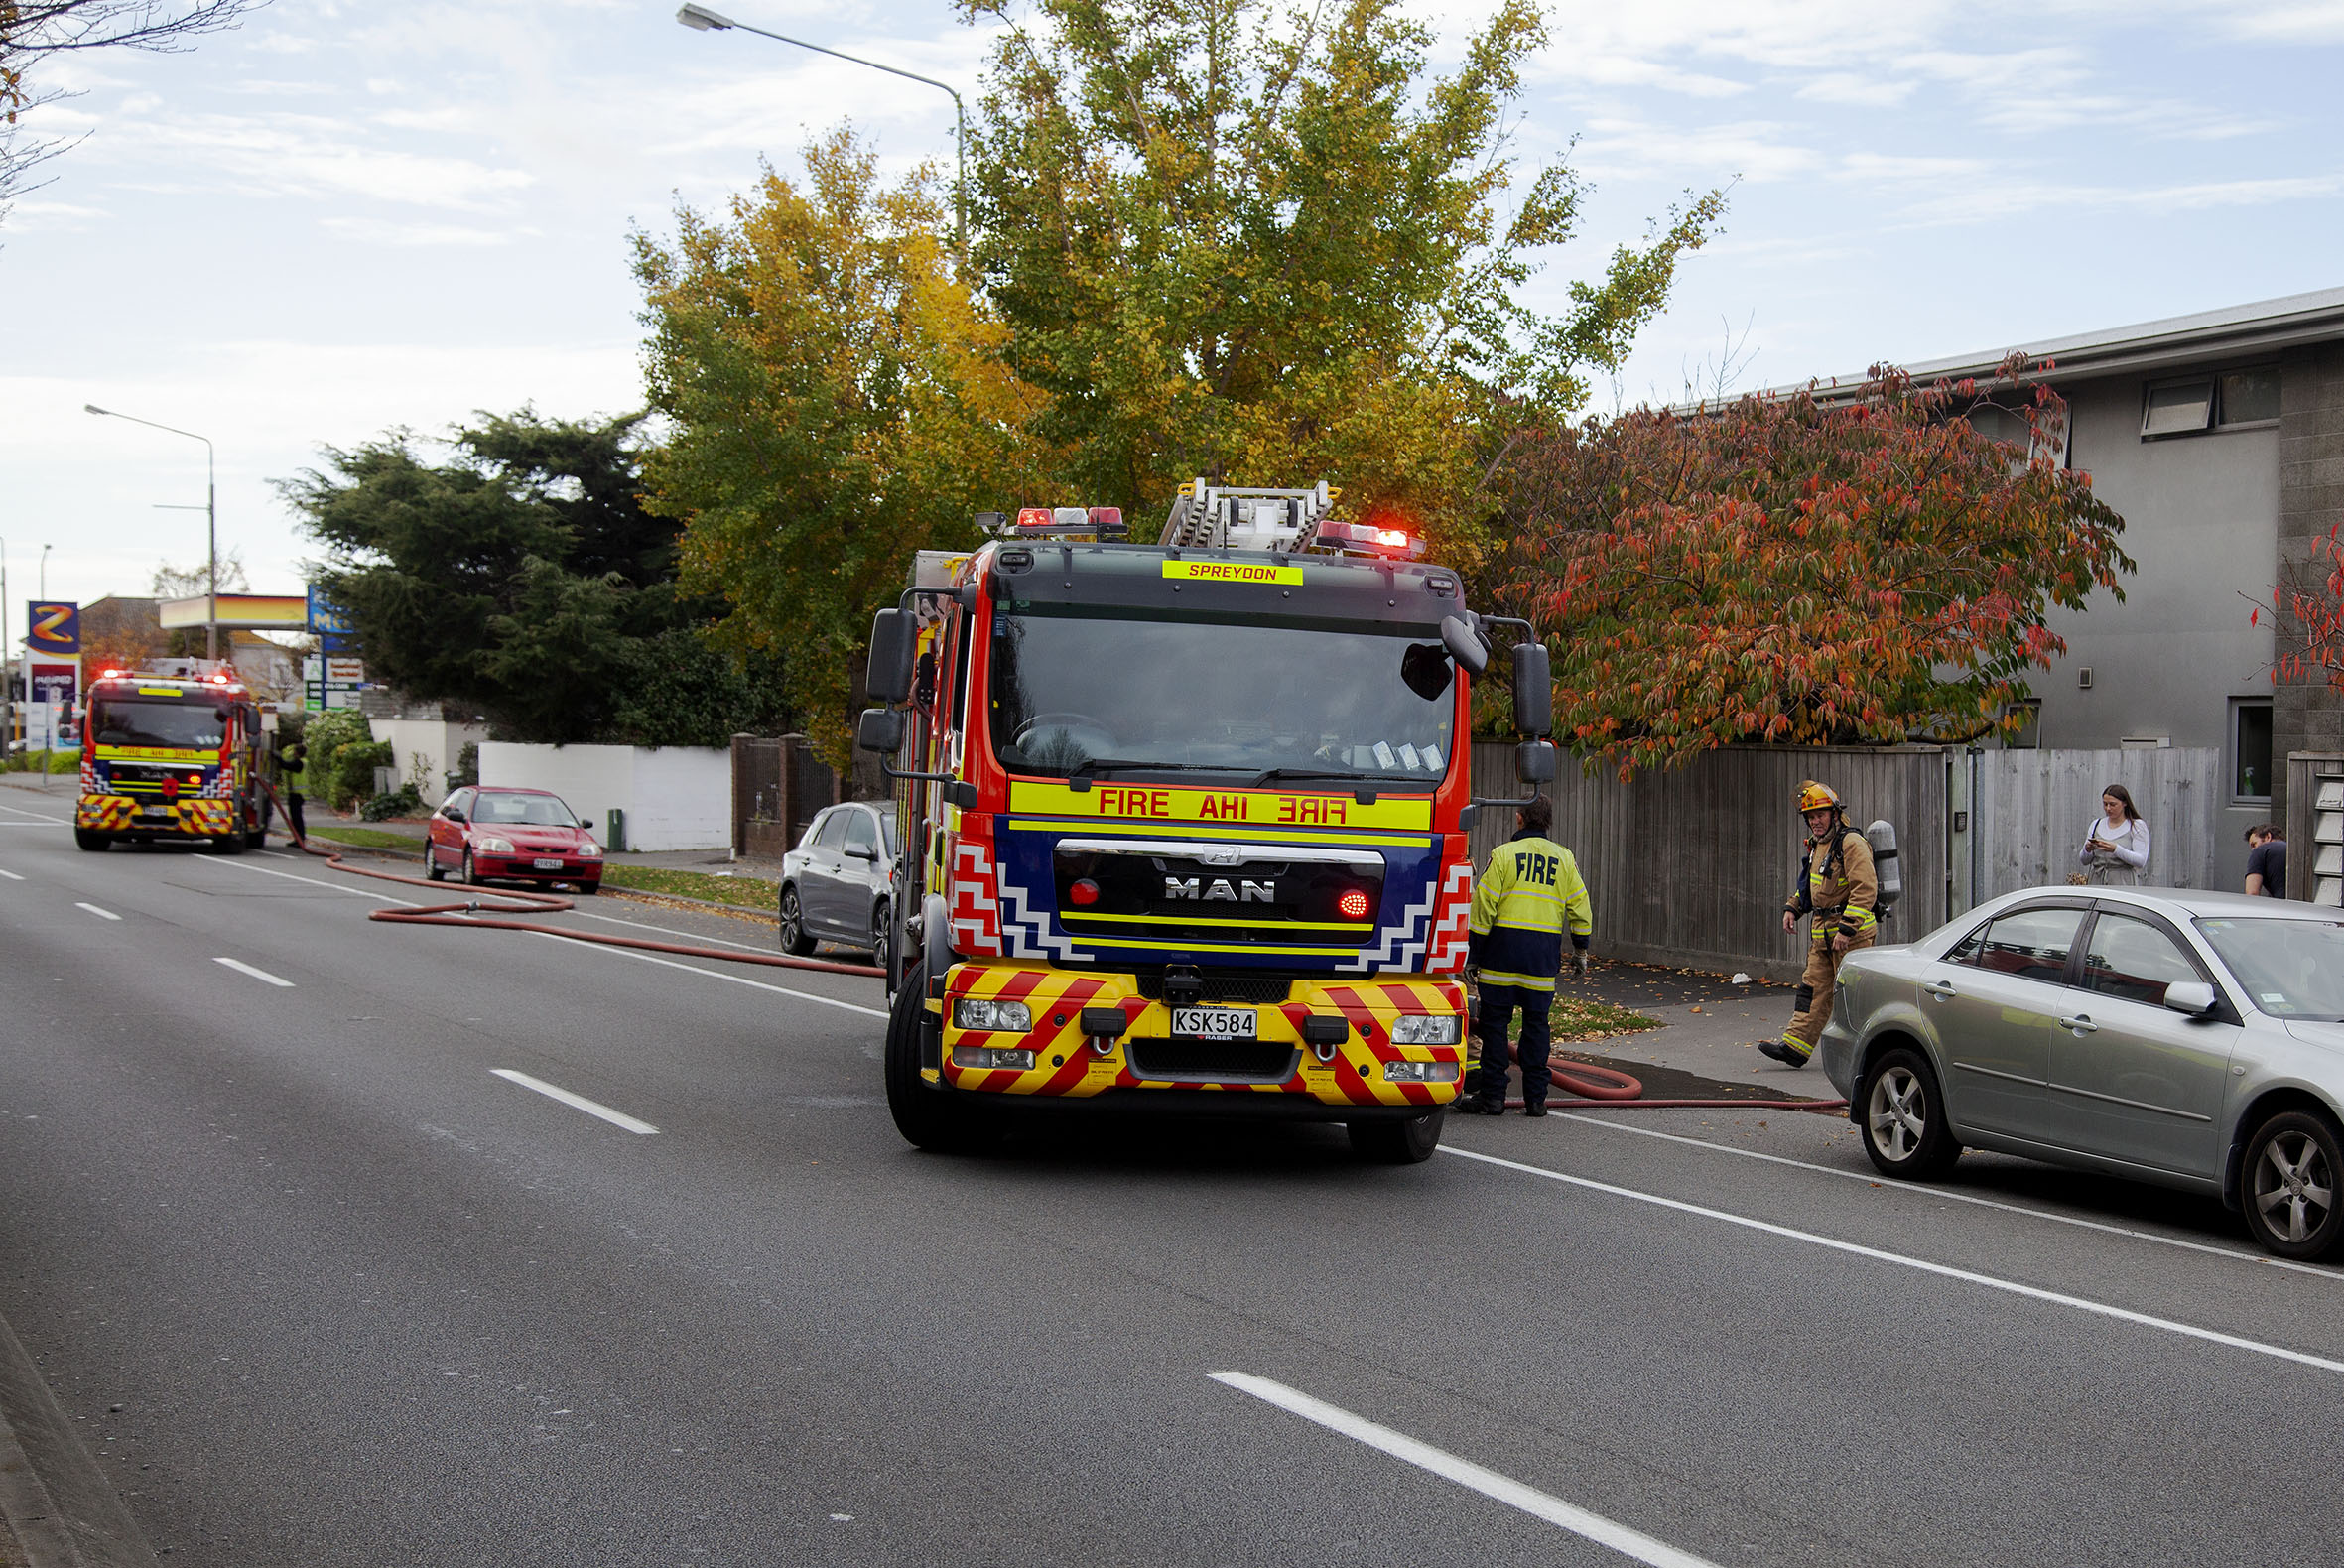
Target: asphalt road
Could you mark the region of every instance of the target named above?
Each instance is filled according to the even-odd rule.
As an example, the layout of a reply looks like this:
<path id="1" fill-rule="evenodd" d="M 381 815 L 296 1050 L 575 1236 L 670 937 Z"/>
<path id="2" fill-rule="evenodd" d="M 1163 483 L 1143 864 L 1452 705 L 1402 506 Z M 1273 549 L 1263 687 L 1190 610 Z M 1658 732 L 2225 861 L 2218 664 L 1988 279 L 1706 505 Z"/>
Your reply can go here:
<path id="1" fill-rule="evenodd" d="M 366 908 L 423 891 L 345 876 L 286 853 L 76 852 L 55 807 L 11 788 L 0 803 L 0 1307 L 155 1548 L 187 1564 L 2129 1564 L 2332 1561 L 2344 1509 L 2327 1493 L 2344 1425 L 2344 1275 L 2262 1260 L 2212 1207 L 1973 1154 L 1943 1190 L 1878 1184 L 1843 1121 L 1781 1112 L 1628 1112 L 1452 1123 L 1444 1152 L 1417 1168 L 1361 1166 L 1336 1128 L 1061 1127 L 969 1159 L 918 1154 L 896 1137 L 879 1097 L 880 1001 L 875 981 L 634 957 L 523 934 L 370 925 Z M 766 945 L 764 928 L 605 899 L 568 920 Z M 519 1074 L 635 1121 L 637 1131 L 501 1074 Z"/>

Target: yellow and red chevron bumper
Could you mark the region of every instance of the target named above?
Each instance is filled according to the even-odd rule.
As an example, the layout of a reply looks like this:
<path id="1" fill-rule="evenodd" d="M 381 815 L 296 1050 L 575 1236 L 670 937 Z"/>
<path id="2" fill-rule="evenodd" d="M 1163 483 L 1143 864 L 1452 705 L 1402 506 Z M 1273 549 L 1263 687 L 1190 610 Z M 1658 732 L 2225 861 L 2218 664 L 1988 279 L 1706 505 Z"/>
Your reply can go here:
<path id="1" fill-rule="evenodd" d="M 236 830 L 235 803 L 230 799 L 189 796 L 165 805 L 165 815 L 147 815 L 145 807 L 154 804 L 119 795 L 83 794 L 76 805 L 75 826 L 81 830 L 209 839 L 222 837 Z"/>
<path id="2" fill-rule="evenodd" d="M 957 1089 L 1004 1095 L 1087 1099 L 1121 1090 L 1205 1090 L 1251 1096 L 1287 1096 L 1312 1106 L 1376 1108 L 1437 1107 L 1456 1099 L 1466 1051 L 1464 990 L 1452 978 L 1296 979 L 1285 1001 L 1253 1005 L 1257 1034 L 1247 1050 L 1218 1054 L 1233 1066 L 1243 1057 L 1244 1072 L 1215 1080 L 1212 1049 L 1183 1051 L 1172 1037 L 1169 1005 L 1142 995 L 1133 976 L 1058 970 L 1014 961 L 956 964 L 946 975 L 938 1065 L 922 1075 Z M 1023 1002 L 1032 1024 L 1023 1033 L 959 1027 L 956 1004 L 965 998 Z M 1393 1022 L 1404 1015 L 1456 1019 L 1452 1044 L 1396 1044 L 1392 1038 Z M 1084 1009 L 1121 1011 L 1124 1027 L 1114 1039 L 1085 1030 Z M 1306 1042 L 1304 1024 L 1311 1018 L 1344 1020 L 1343 1041 Z M 986 1065 L 1021 1050 L 1033 1053 L 1029 1067 Z"/>

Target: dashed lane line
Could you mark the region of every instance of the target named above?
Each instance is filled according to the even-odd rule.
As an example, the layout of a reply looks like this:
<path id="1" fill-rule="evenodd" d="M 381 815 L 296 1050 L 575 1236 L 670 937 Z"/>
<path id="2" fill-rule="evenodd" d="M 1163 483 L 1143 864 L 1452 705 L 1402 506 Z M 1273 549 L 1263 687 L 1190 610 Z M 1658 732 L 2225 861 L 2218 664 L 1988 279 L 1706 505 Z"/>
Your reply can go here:
<path id="1" fill-rule="evenodd" d="M 1493 1499 L 1653 1568 L 1717 1568 L 1711 1561 L 1568 1503 L 1511 1478 L 1266 1377 L 1236 1372 L 1209 1372 L 1211 1379 L 1256 1397 L 1325 1428 Z"/>
<path id="2" fill-rule="evenodd" d="M 1773 1223 L 1445 1144 L 1441 1152 L 1558 1183 L 1565 1184 L 1949 1279 L 2326 1371 L 2344 1373 L 2344 1362 L 1991 1275 L 1908 1256 Z"/>
<path id="3" fill-rule="evenodd" d="M 1563 1118 L 1626 1133 L 1663 1140 L 1861 1182 L 1884 1191 L 1920 1198 L 1943 1199 L 2199 1252 L 2213 1254 L 2252 1264 L 2273 1266 L 2344 1283 L 2344 1272 L 2247 1250 L 2180 1239 L 1970 1194 L 1938 1185 L 1921 1186 L 1905 1182 L 1884 1181 L 1863 1171 L 1848 1170 L 1587 1115 L 1558 1111 Z"/>
<path id="4" fill-rule="evenodd" d="M 21 882 L 27 879 L 19 873 L 0 868 L 0 877 L 8 880 Z"/>
<path id="5" fill-rule="evenodd" d="M 661 1130 L 654 1125 L 519 1071 L 500 1068 L 491 1070 L 496 1076 L 541 1094 L 637 1134 L 656 1134 Z"/>
<path id="6" fill-rule="evenodd" d="M 123 916 L 91 903 L 76 901 L 76 907 L 104 920 L 119 922 Z"/>
<path id="7" fill-rule="evenodd" d="M 225 967 L 264 981 L 274 986 L 285 988 L 295 988 L 295 982 L 230 957 L 215 957 L 214 962 Z"/>

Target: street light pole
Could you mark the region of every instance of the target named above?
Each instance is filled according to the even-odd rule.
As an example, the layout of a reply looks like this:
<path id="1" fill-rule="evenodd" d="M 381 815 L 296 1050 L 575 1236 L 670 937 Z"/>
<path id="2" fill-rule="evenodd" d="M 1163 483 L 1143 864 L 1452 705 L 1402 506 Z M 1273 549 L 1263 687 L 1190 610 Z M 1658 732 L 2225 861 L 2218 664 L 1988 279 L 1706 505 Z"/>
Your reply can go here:
<path id="1" fill-rule="evenodd" d="M 13 667 L 18 662 L 13 644 L 8 635 L 7 542 L 4 536 L 0 536 L 0 759 L 7 757 L 14 741 Z"/>
<path id="2" fill-rule="evenodd" d="M 206 446 L 207 462 L 207 580 L 206 660 L 217 660 L 217 612 L 218 583 L 216 537 L 216 470 L 214 446 L 208 438 L 155 422 L 85 404 L 85 411 L 91 415 L 117 418 L 202 442 Z"/>
<path id="3" fill-rule="evenodd" d="M 956 112 L 956 248 L 965 262 L 967 253 L 966 228 L 966 122 L 963 101 L 957 89 L 942 81 L 867 59 L 729 19 L 697 3 L 686 3 L 677 11 L 678 23 L 698 31 L 740 30 L 901 76 L 945 91 L 952 97 Z"/>

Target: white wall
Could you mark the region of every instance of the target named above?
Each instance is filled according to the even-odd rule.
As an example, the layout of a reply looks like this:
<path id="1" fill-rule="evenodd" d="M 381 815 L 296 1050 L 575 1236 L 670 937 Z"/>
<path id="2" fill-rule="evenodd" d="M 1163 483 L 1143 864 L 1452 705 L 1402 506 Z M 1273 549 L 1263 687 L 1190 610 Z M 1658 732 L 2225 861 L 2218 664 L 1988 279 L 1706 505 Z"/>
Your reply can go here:
<path id="1" fill-rule="evenodd" d="M 625 812 L 628 849 L 646 851 L 722 849 L 729 846 L 731 786 L 729 750 L 719 748 L 636 748 L 606 745 L 552 746 L 489 741 L 481 743 L 479 756 L 481 784 L 542 789 L 556 793 L 600 835 L 607 831 L 608 812 L 615 807 Z"/>
<path id="2" fill-rule="evenodd" d="M 431 720 L 374 719 L 369 721 L 373 739 L 393 744 L 400 782 L 408 781 L 418 755 L 424 759 L 428 775 L 421 791 L 425 804 L 436 808 L 447 795 L 445 775 L 456 768 L 462 745 L 486 741 L 486 730 L 481 725 Z"/>

